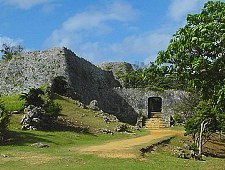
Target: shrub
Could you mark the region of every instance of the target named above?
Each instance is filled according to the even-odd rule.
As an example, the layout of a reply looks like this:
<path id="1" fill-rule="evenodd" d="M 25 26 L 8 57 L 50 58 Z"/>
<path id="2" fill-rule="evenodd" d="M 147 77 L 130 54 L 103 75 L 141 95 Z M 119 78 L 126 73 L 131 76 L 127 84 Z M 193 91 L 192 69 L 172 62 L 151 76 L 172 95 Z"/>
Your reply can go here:
<path id="1" fill-rule="evenodd" d="M 31 106 L 32 105 L 40 108 L 44 110 L 43 115 L 41 115 L 41 121 L 43 121 L 42 127 L 40 128 L 50 128 L 59 115 L 61 110 L 61 106 L 53 101 L 52 99 L 51 101 L 49 94 L 46 92 L 45 92 L 39 88 L 35 89 L 31 89 L 29 93 L 27 94 L 23 94 L 21 95 L 21 99 L 25 100 L 27 106 Z"/>
<path id="2" fill-rule="evenodd" d="M 57 102 L 56 104 L 53 100 L 48 100 L 43 106 L 43 108 L 46 112 L 46 116 L 50 118 L 48 119 L 55 120 L 56 120 L 60 113 L 62 109 L 61 104 L 60 106 Z"/>
<path id="3" fill-rule="evenodd" d="M 13 46 L 9 44 L 5 43 L 2 44 L 2 49 L 0 49 L 0 53 L 2 53 L 2 59 L 6 61 L 10 61 L 14 56 L 21 54 L 22 50 L 23 52 L 23 47 L 20 45 Z"/>
<path id="4" fill-rule="evenodd" d="M 0 133 L 1 141 L 5 140 L 4 139 L 5 134 L 7 130 L 7 128 L 9 124 L 10 118 L 9 120 L 9 115 L 5 112 L 3 102 L 0 101 Z"/>
<path id="5" fill-rule="evenodd" d="M 28 106 L 28 105 L 41 106 L 44 104 L 44 99 L 43 101 L 42 95 L 44 95 L 44 91 L 39 88 L 33 88 L 31 89 L 30 89 L 29 93 L 25 93 L 21 94 L 20 98 L 21 100 L 25 100 L 25 105 Z"/>
<path id="6" fill-rule="evenodd" d="M 183 123 L 182 115 L 177 113 L 174 115 L 174 118 L 175 124 L 179 124 Z"/>

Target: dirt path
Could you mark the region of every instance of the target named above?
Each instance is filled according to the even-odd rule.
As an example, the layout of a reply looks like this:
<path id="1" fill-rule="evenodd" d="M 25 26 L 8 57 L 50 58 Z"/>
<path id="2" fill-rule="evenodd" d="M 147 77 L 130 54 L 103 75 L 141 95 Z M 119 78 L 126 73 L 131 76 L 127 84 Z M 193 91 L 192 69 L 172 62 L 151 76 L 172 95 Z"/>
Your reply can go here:
<path id="1" fill-rule="evenodd" d="M 144 136 L 130 139 L 126 139 L 117 141 L 115 141 L 100 145 L 92 146 L 80 149 L 81 152 L 86 153 L 94 153 L 101 157 L 126 158 L 136 158 L 137 156 L 136 154 L 131 152 L 131 149 L 135 147 L 136 146 L 146 144 L 146 146 L 152 144 L 156 143 L 160 141 L 160 139 L 172 137 L 173 136 L 182 134 L 182 132 L 181 131 L 167 130 L 151 130 L 151 134 Z"/>

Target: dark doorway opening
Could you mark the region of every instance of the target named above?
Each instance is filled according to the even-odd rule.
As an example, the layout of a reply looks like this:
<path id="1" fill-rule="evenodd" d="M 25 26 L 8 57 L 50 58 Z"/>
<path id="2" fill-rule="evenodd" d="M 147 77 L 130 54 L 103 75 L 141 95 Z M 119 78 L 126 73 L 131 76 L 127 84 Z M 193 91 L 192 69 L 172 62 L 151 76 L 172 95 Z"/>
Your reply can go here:
<path id="1" fill-rule="evenodd" d="M 162 108 L 162 98 L 160 97 L 149 97 L 148 100 L 148 118 L 152 117 L 151 116 L 151 113 L 154 112 L 161 112 Z"/>

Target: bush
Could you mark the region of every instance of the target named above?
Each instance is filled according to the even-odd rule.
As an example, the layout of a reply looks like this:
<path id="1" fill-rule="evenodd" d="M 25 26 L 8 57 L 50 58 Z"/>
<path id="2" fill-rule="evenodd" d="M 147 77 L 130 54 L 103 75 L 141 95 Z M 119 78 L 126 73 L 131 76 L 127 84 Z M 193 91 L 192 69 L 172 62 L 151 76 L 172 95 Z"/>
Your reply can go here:
<path id="1" fill-rule="evenodd" d="M 181 114 L 175 114 L 174 117 L 175 125 L 178 124 L 179 124 L 183 123 L 183 119 Z"/>
<path id="2" fill-rule="evenodd" d="M 0 48 L 0 53 L 2 53 L 2 59 L 6 61 L 10 61 L 14 56 L 19 55 L 22 53 L 23 49 L 24 48 L 20 45 L 12 46 L 11 44 L 3 43 L 2 46 L 1 50 Z"/>
<path id="3" fill-rule="evenodd" d="M 7 130 L 7 128 L 9 124 L 10 118 L 9 120 L 9 115 L 5 112 L 3 102 L 0 101 L 0 133 L 1 141 L 5 140 L 4 139 L 5 134 Z"/>
<path id="4" fill-rule="evenodd" d="M 44 104 L 43 108 L 46 112 L 46 116 L 50 119 L 52 120 L 56 120 L 60 113 L 62 109 L 62 108 L 57 102 L 56 104 L 53 100 L 49 100 Z"/>
<path id="5" fill-rule="evenodd" d="M 28 106 L 28 105 L 41 106 L 44 102 L 43 98 L 42 100 L 42 95 L 44 95 L 44 91 L 39 88 L 33 88 L 31 89 L 30 89 L 29 93 L 25 93 L 21 94 L 20 98 L 21 100 L 25 100 L 25 105 Z"/>
<path id="6" fill-rule="evenodd" d="M 33 105 L 34 106 L 40 108 L 44 110 L 44 114 L 41 117 L 44 127 L 41 128 L 48 128 L 52 126 L 52 125 L 59 115 L 61 110 L 61 106 L 53 101 L 52 99 L 51 101 L 49 94 L 46 92 L 45 92 L 39 88 L 36 89 L 31 89 L 29 93 L 21 95 L 21 99 L 25 100 L 26 101 L 26 105 L 29 106 Z"/>

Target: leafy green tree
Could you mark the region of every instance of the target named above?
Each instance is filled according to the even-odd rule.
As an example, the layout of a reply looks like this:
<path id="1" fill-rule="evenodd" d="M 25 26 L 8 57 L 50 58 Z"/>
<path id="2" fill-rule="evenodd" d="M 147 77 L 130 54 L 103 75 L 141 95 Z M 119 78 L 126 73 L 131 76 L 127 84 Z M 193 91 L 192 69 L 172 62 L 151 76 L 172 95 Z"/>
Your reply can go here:
<path id="1" fill-rule="evenodd" d="M 9 124 L 10 119 L 9 115 L 5 112 L 4 107 L 3 101 L 2 103 L 0 100 L 0 135 L 1 141 L 4 141 L 4 138 L 7 131 L 7 128 Z"/>
<path id="2" fill-rule="evenodd" d="M 37 106 L 39 107 L 43 105 L 44 103 L 44 101 L 42 97 L 44 95 L 44 91 L 39 88 L 34 88 L 30 89 L 29 93 L 24 93 L 19 97 L 27 102 L 25 104 L 26 106 L 31 105 Z"/>
<path id="3" fill-rule="evenodd" d="M 148 88 L 152 90 L 161 91 L 165 89 L 179 88 L 180 84 L 179 83 L 176 79 L 173 74 L 167 74 L 169 73 L 168 66 L 162 66 L 160 67 L 153 62 L 152 61 L 148 67 L 141 68 L 137 68 L 129 73 L 122 75 L 121 78 L 123 79 L 125 86 L 125 87 L 144 88 Z"/>
<path id="4" fill-rule="evenodd" d="M 185 125 L 186 134 L 189 135 L 189 134 L 192 135 L 193 142 L 197 145 L 198 149 L 197 157 L 200 159 L 201 159 L 202 152 L 202 148 L 204 144 L 208 141 L 212 133 L 216 132 L 218 129 L 220 122 L 220 121 L 217 116 L 217 112 L 215 108 L 211 106 L 213 105 L 211 101 L 209 100 L 206 101 L 201 101 L 197 106 L 195 109 L 195 113 L 192 117 L 188 119 Z"/>
<path id="5" fill-rule="evenodd" d="M 204 6 L 204 7 L 199 14 L 187 15 L 187 24 L 176 32 L 167 49 L 167 50 L 159 52 L 157 59 L 157 64 L 168 66 L 170 74 L 174 75 L 178 81 L 184 84 L 183 88 L 199 95 L 200 102 L 196 108 L 194 116 L 188 120 L 185 127 L 187 134 L 192 134 L 193 138 L 196 139 L 196 134 L 199 141 L 193 140 L 198 144 L 199 150 L 198 156 L 201 157 L 201 150 L 204 136 L 205 136 L 218 130 L 224 130 L 225 105 L 225 2 L 215 1 L 209 1 Z"/>
<path id="6" fill-rule="evenodd" d="M 51 128 L 51 127 L 54 122 L 58 117 L 61 111 L 61 106 L 53 101 L 42 89 L 38 88 L 31 88 L 28 94 L 22 94 L 20 98 L 26 102 L 26 106 L 31 105 L 33 105 L 37 107 L 40 107 L 45 110 L 45 114 L 43 115 L 42 116 L 43 121 L 42 125 L 43 127 L 41 128 Z"/>
<path id="7" fill-rule="evenodd" d="M 169 66 L 171 72 L 176 75 L 183 82 L 189 87 L 193 90 L 200 92 L 200 93 L 204 99 L 210 98 L 215 92 L 216 89 L 224 83 L 223 81 L 225 77 L 225 56 L 225 3 L 218 1 L 214 2 L 209 0 L 204 6 L 200 14 L 188 15 L 187 19 L 187 23 L 184 27 L 179 29 L 175 34 L 168 47 L 166 51 L 161 51 L 157 58 L 157 64 L 165 64 Z"/>
<path id="8" fill-rule="evenodd" d="M 14 56 L 19 54 L 23 51 L 23 47 L 20 45 L 11 46 L 10 44 L 4 43 L 2 45 L 2 49 L 0 51 L 2 54 L 2 59 L 8 61 L 12 59 L 13 57 Z"/>

